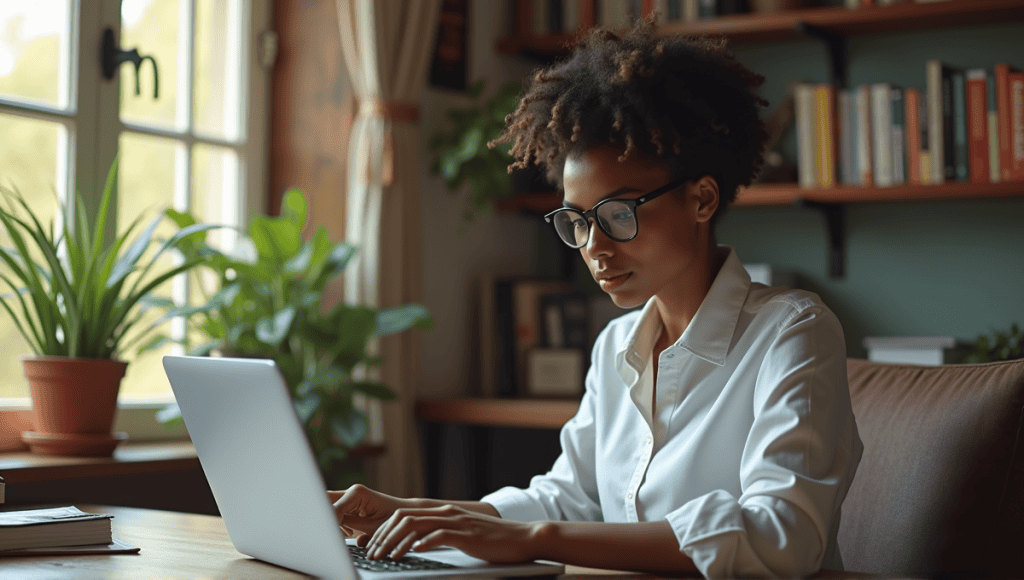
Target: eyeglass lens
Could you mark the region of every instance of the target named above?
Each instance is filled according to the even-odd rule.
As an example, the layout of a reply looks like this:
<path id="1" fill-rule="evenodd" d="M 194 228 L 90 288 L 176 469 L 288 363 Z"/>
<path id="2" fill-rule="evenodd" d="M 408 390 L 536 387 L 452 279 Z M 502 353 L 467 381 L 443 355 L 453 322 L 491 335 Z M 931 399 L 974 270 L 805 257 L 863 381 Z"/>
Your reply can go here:
<path id="1" fill-rule="evenodd" d="M 600 205 L 597 210 L 596 217 L 602 231 L 612 239 L 618 241 L 626 241 L 633 238 L 637 232 L 637 223 L 633 209 L 628 204 L 617 201 L 610 201 Z M 590 228 L 588 220 L 579 211 L 561 211 L 555 215 L 553 221 L 554 226 L 561 239 L 571 247 L 578 248 L 586 245 L 589 240 Z"/>

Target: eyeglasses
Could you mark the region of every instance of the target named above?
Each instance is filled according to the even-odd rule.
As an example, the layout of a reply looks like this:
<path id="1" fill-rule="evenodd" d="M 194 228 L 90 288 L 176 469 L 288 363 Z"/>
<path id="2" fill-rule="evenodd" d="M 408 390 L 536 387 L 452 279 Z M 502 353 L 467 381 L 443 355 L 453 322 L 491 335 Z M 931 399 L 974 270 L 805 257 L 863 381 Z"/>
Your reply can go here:
<path id="1" fill-rule="evenodd" d="M 680 178 L 635 199 L 622 199 L 612 198 L 601 201 L 588 211 L 583 211 L 563 207 L 544 216 L 545 221 L 552 224 L 562 241 L 574 249 L 583 247 L 589 242 L 591 230 L 590 220 L 594 219 L 600 228 L 610 239 L 620 242 L 625 242 L 634 239 L 638 232 L 638 220 L 636 214 L 637 207 L 686 183 L 692 178 Z"/>

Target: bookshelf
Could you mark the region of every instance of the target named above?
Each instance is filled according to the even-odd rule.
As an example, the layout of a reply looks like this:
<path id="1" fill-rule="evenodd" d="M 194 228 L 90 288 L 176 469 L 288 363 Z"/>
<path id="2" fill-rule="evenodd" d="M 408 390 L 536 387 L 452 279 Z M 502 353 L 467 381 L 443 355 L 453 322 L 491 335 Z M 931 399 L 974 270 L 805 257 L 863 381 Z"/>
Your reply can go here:
<path id="1" fill-rule="evenodd" d="M 895 32 L 957 26 L 965 26 L 1024 21 L 1024 4 L 1019 0 L 946 0 L 948 1 L 920 4 L 910 2 L 888 7 L 866 7 L 852 10 L 841 7 L 822 7 L 793 10 L 772 14 L 739 14 L 722 16 L 712 19 L 683 23 L 675 22 L 659 25 L 657 35 L 662 36 L 711 34 L 727 36 L 732 43 L 772 42 L 802 38 L 796 23 L 803 22 L 837 35 L 846 36 Z M 553 35 L 502 37 L 497 42 L 497 52 L 508 54 L 522 54 L 551 59 L 567 55 L 569 46 L 575 41 L 576 34 L 551 34 Z"/>
<path id="2" fill-rule="evenodd" d="M 559 429 L 578 411 L 579 401 L 573 400 L 469 398 L 457 399 L 421 399 L 416 402 L 415 413 L 419 420 L 434 423 L 494 427 Z"/>
<path id="3" fill-rule="evenodd" d="M 725 36 L 734 44 L 783 41 L 811 37 L 822 42 L 830 55 L 831 83 L 839 89 L 847 86 L 846 72 L 849 53 L 847 39 L 851 36 L 870 34 L 892 34 L 906 31 L 984 25 L 1024 21 L 1024 0 L 950 0 L 921 4 L 909 1 L 889 7 L 874 6 L 849 9 L 842 7 L 815 7 L 768 14 L 751 13 L 727 15 L 705 20 L 661 23 L 656 32 L 657 36 L 695 35 L 704 34 Z M 739 190 L 734 206 L 757 207 L 791 205 L 820 211 L 824 216 L 829 242 L 830 275 L 840 279 L 844 274 L 846 204 L 857 203 L 940 200 L 973 200 L 1024 195 L 1024 181 L 993 183 L 948 182 L 940 185 L 900 185 L 889 187 L 840 186 L 816 189 L 801 188 L 795 183 L 758 184 Z M 502 53 L 516 54 L 549 61 L 565 56 L 580 33 L 570 34 L 533 35 L 504 37 L 497 40 L 497 50 Z M 560 206 L 559 196 L 546 192 L 520 194 L 498 205 L 500 211 L 544 215 Z"/>

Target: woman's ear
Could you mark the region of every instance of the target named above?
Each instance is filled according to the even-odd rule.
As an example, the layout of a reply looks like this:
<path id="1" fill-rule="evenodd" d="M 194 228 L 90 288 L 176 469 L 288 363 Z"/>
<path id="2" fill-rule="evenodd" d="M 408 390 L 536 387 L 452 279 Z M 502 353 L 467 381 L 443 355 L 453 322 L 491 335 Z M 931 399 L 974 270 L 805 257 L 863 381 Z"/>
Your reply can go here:
<path id="1" fill-rule="evenodd" d="M 719 192 L 717 181 L 710 175 L 705 175 L 694 182 L 694 190 L 698 204 L 696 217 L 699 222 L 708 222 L 714 214 L 719 204 Z"/>

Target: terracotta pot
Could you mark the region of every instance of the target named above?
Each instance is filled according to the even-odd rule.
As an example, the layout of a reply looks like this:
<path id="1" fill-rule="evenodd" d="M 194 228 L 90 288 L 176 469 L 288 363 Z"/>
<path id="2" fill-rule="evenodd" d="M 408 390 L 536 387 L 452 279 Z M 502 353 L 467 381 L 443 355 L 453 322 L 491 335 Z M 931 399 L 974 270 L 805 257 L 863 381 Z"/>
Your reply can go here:
<path id="1" fill-rule="evenodd" d="M 123 434 L 112 434 L 120 383 L 126 371 L 127 363 L 113 360 L 48 356 L 32 356 L 21 359 L 30 388 L 36 432 L 27 433 L 22 437 L 34 451 L 67 455 L 109 455 L 120 440 L 124 438 Z"/>
<path id="2" fill-rule="evenodd" d="M 750 0 L 751 10 L 756 13 L 774 13 L 802 8 L 809 4 L 808 0 Z"/>

